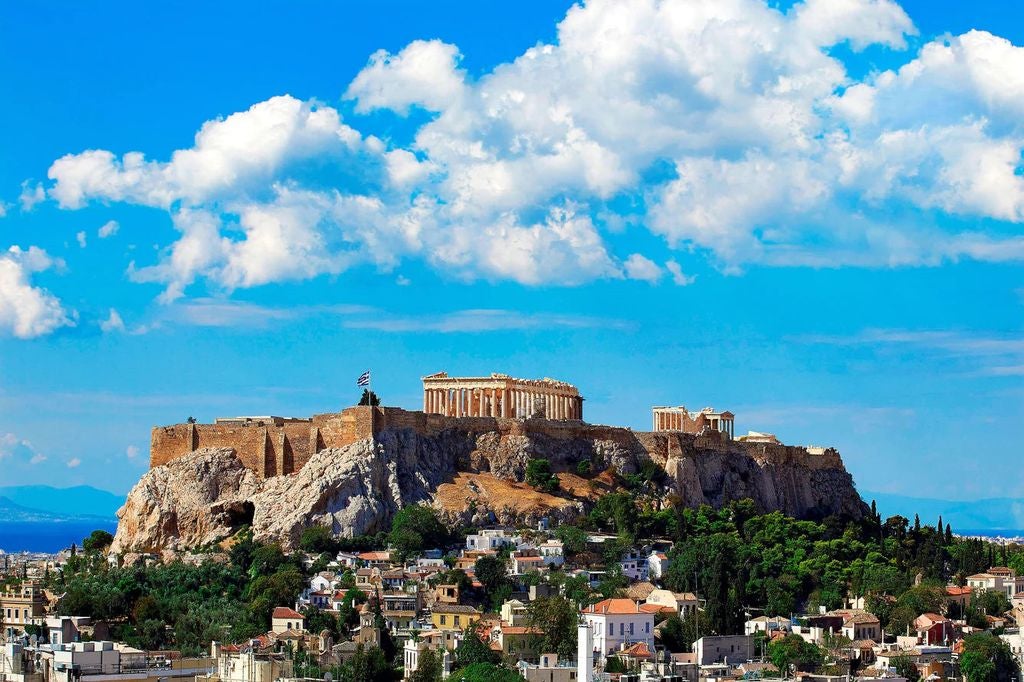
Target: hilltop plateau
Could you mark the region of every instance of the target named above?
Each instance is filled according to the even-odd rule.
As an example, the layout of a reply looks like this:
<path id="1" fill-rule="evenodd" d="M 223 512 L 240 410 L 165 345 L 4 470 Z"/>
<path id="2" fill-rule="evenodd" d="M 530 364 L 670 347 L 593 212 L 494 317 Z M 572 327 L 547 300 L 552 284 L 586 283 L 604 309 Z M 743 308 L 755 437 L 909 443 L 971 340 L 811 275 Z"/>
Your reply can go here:
<path id="1" fill-rule="evenodd" d="M 347 411 L 370 425 L 345 446 L 319 448 L 291 474 L 264 476 L 232 447 L 200 447 L 162 460 L 141 478 L 118 513 L 119 525 L 113 549 L 120 552 L 182 550 L 226 539 L 244 525 L 251 525 L 257 538 L 295 547 L 304 528 L 318 523 L 348 537 L 387 529 L 393 515 L 404 506 L 421 502 L 435 506 L 450 525 L 533 524 L 543 517 L 566 521 L 587 512 L 602 495 L 619 490 L 624 478 L 643 472 L 648 479 L 650 504 L 723 505 L 734 499 L 751 498 L 761 510 L 779 510 L 799 518 L 820 518 L 834 513 L 859 518 L 867 511 L 836 451 L 810 452 L 803 448 L 766 443 L 741 443 L 717 433 L 698 435 L 670 432 L 635 432 L 629 429 L 542 419 L 452 418 L 388 408 L 351 408 Z M 546 458 L 559 481 L 558 490 L 544 493 L 525 483 L 528 462 Z"/>

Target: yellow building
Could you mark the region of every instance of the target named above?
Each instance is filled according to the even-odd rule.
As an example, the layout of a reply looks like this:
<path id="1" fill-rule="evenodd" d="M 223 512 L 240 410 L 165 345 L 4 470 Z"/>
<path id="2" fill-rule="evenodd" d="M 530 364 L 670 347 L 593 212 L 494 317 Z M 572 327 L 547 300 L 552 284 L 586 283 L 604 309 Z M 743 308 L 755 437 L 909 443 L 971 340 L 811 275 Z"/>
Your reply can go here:
<path id="1" fill-rule="evenodd" d="M 4 592 L 0 594 L 0 619 L 5 629 L 21 632 L 26 625 L 43 625 L 47 601 L 40 582 L 32 580 L 27 580 L 10 587 Z"/>
<path id="2" fill-rule="evenodd" d="M 475 624 L 482 615 L 478 610 L 470 606 L 454 604 L 437 604 L 433 609 L 431 618 L 434 627 L 439 630 L 456 631 L 461 631 Z"/>

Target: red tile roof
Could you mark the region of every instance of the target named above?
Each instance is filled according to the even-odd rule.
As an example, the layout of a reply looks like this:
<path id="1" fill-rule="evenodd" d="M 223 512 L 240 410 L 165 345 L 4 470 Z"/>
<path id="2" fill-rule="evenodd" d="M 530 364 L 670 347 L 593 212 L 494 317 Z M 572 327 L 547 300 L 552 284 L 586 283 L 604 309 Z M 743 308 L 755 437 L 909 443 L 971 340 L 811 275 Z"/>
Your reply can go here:
<path id="1" fill-rule="evenodd" d="M 584 609 L 583 613 L 596 614 L 622 614 L 637 613 L 641 612 L 636 602 L 630 599 L 624 598 L 608 598 Z"/>
<path id="2" fill-rule="evenodd" d="M 273 610 L 272 619 L 304 618 L 304 616 L 293 609 L 288 607 L 277 607 Z"/>

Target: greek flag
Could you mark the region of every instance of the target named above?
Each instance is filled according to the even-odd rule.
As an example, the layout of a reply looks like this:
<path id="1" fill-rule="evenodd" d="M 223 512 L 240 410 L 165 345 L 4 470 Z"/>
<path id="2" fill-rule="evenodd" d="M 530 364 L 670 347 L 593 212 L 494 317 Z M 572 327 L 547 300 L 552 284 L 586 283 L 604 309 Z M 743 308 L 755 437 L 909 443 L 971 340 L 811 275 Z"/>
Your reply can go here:
<path id="1" fill-rule="evenodd" d="M 371 374 L 369 370 L 360 375 L 357 380 L 357 386 L 364 387 L 369 386 L 370 382 L 370 378 Z"/>

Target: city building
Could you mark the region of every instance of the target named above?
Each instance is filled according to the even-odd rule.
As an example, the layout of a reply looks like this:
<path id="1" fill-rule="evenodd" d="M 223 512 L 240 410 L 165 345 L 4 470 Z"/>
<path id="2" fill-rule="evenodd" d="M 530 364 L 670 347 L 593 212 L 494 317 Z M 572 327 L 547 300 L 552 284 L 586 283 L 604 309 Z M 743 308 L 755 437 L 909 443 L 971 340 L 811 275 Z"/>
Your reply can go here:
<path id="1" fill-rule="evenodd" d="M 19 632 L 23 632 L 26 625 L 43 625 L 47 601 L 42 585 L 38 580 L 25 580 L 11 586 L 0 594 L 0 619 L 8 637 Z"/>
<path id="2" fill-rule="evenodd" d="M 594 649 L 602 660 L 606 655 L 636 642 L 644 642 L 653 648 L 654 644 L 653 634 L 654 614 L 650 611 L 642 609 L 638 603 L 626 598 L 609 598 L 587 607 L 582 612 L 584 622 L 592 628 Z"/>

